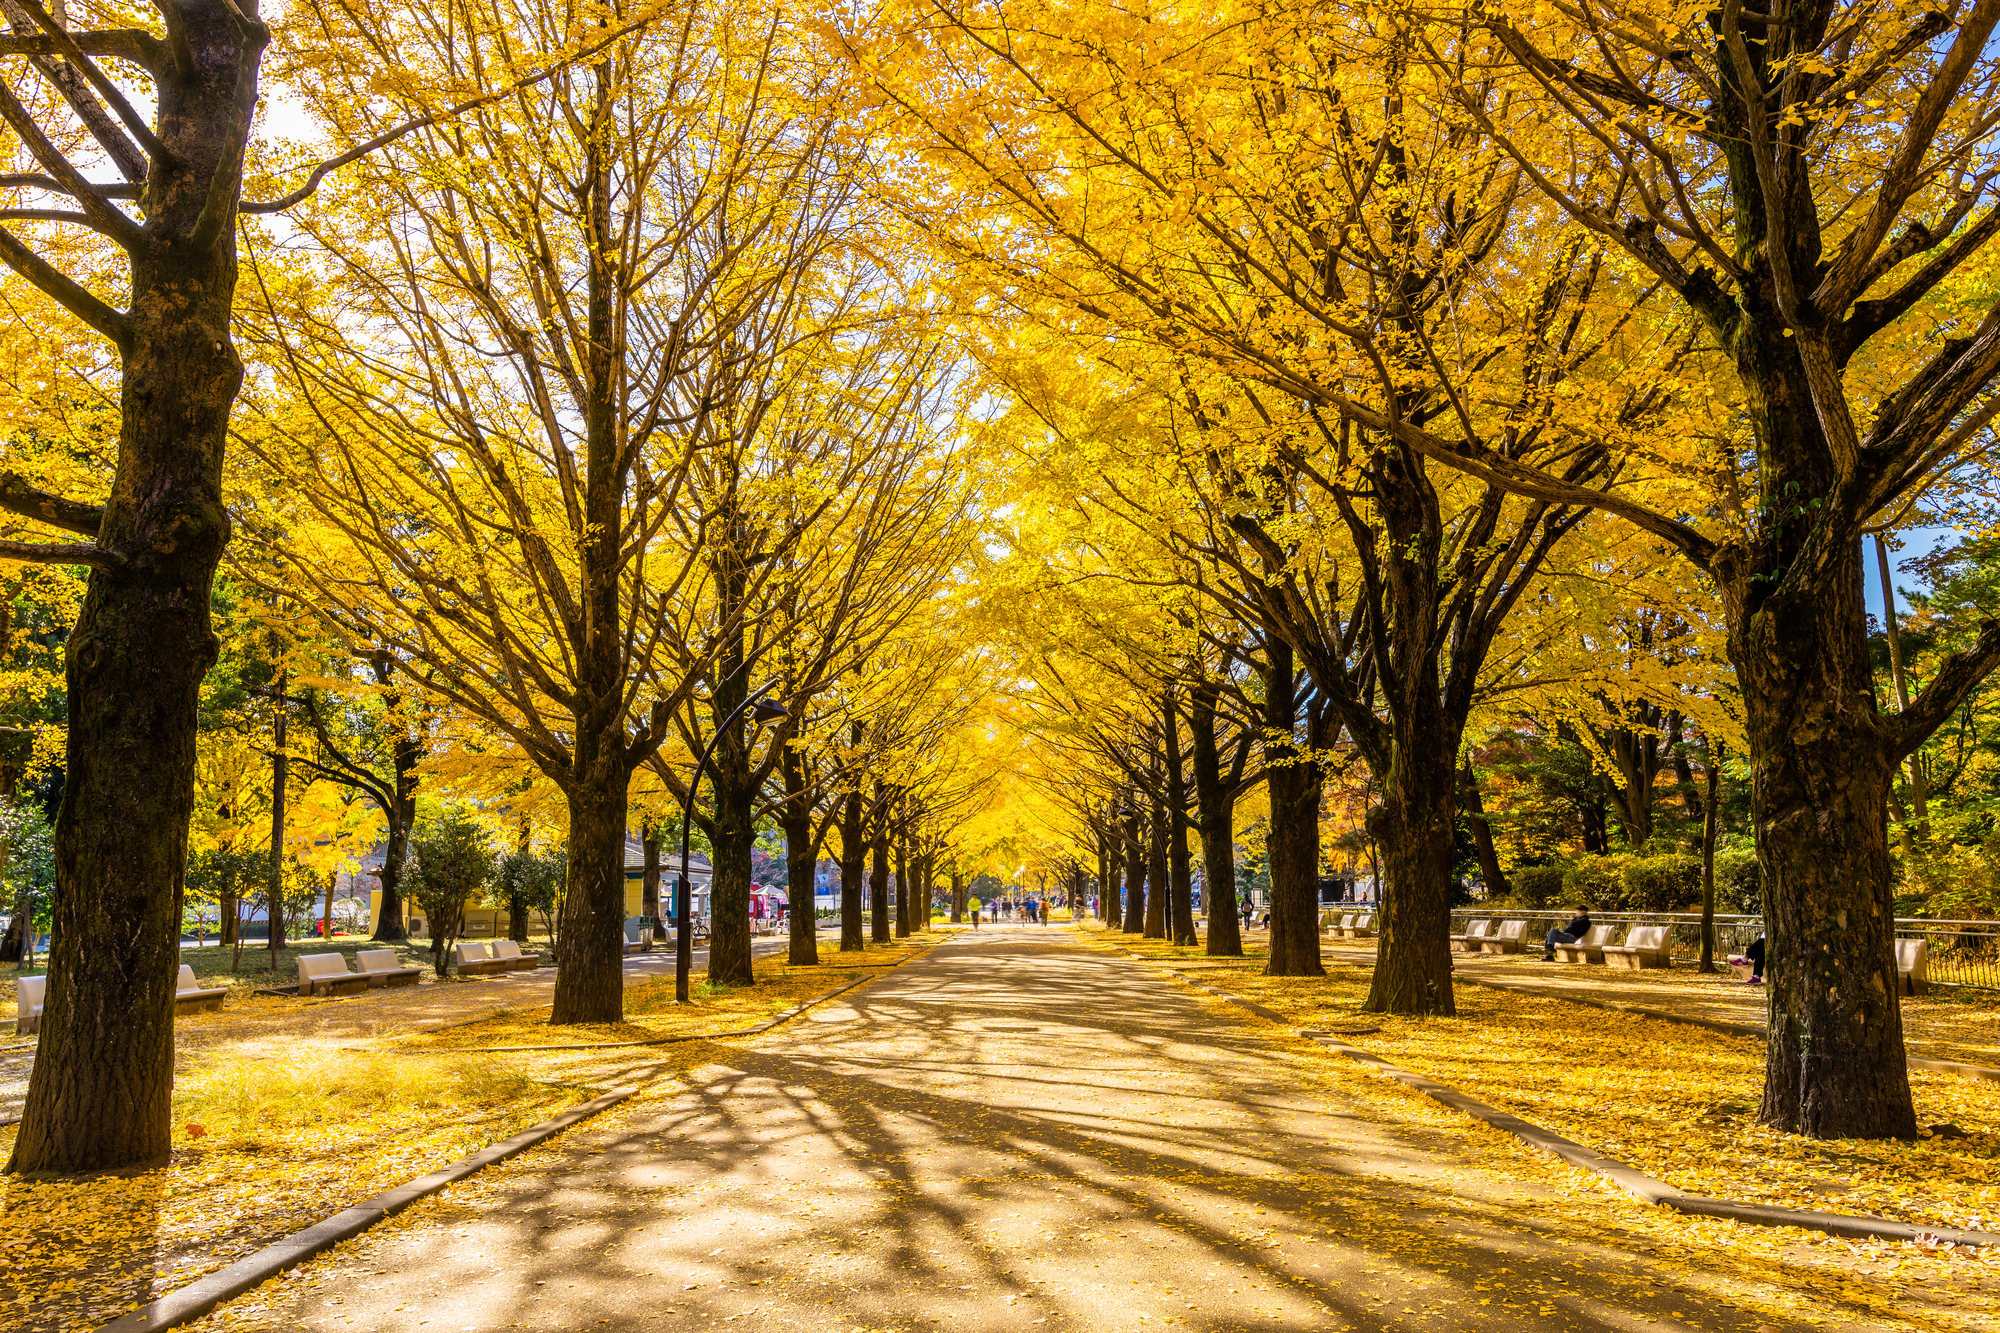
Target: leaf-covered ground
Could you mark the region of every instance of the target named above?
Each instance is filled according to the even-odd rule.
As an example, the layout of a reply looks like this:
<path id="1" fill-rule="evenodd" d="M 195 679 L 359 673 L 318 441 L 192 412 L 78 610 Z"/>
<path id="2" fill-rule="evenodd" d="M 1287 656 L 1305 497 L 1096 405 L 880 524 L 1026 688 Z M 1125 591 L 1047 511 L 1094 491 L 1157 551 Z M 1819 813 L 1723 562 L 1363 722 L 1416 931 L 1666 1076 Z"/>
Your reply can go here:
<path id="1" fill-rule="evenodd" d="M 2000 1231 L 2000 1084 L 1950 1075 L 1916 1073 L 1912 1079 L 1921 1124 L 1953 1124 L 1965 1138 L 1930 1137 L 1916 1143 L 1809 1140 L 1761 1128 L 1754 1123 L 1763 1079 L 1762 1040 L 1475 986 L 1456 987 L 1456 1017 L 1420 1019 L 1361 1013 L 1370 973 L 1329 953 L 1325 978 L 1264 978 L 1255 963 L 1220 966 L 1184 949 L 1178 971 L 1284 1014 L 1291 1026 L 1328 1030 L 1364 1049 L 1626 1162 L 1685 1191 L 1794 1207 L 1883 1216 L 1929 1225 Z M 1115 936 L 1112 943 L 1170 962 L 1171 948 Z"/>
<path id="2" fill-rule="evenodd" d="M 72 1181 L 0 1178 L 0 1329 L 55 1333 L 94 1328 L 119 1314 L 382 1190 L 435 1170 L 591 1097 L 593 1083 L 621 1077 L 640 1058 L 667 1076 L 714 1046 L 480 1054 L 485 1046 L 597 1043 L 743 1028 L 852 979 L 873 976 L 940 938 L 918 935 L 846 960 L 822 940 L 822 967 L 790 969 L 777 959 L 758 960 L 756 987 L 709 987 L 698 972 L 694 1004 L 675 1007 L 672 978 L 627 981 L 627 1024 L 550 1029 L 545 1004 L 485 1015 L 498 988 L 475 982 L 318 1002 L 234 995 L 223 1012 L 188 1017 L 176 1080 L 172 1159 L 162 1169 Z M 434 1016 L 439 995 L 464 1001 L 480 1018 L 436 1032 L 385 1029 L 374 1039 L 356 1040 L 350 1023 L 326 1028 L 326 1015 L 360 1003 Z M 0 1128 L 0 1154 L 10 1150 L 15 1127 Z"/>

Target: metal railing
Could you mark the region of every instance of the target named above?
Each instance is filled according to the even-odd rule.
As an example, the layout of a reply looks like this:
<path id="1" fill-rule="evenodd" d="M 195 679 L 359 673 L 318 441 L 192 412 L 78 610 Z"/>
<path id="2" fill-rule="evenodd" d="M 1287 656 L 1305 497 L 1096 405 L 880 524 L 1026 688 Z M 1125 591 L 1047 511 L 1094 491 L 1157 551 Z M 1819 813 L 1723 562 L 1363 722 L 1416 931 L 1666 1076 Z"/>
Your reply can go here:
<path id="1" fill-rule="evenodd" d="M 2000 921 L 1898 918 L 1895 923 L 1897 938 L 1924 939 L 1927 944 L 1927 974 L 1930 984 L 2000 991 Z M 1674 956 L 1681 959 L 1698 957 L 1701 943 L 1701 916 L 1697 913 L 1651 913 L 1592 912 L 1592 923 L 1619 925 L 1618 937 L 1634 925 L 1670 925 Z M 1574 910 L 1489 911 L 1474 907 L 1451 912 L 1451 933 L 1463 934 L 1472 920 L 1526 920 L 1523 940 L 1531 948 L 1545 940 L 1548 930 L 1560 928 L 1573 918 Z M 1715 917 L 1717 961 L 1742 953 L 1764 930 L 1762 916 L 1718 913 Z"/>

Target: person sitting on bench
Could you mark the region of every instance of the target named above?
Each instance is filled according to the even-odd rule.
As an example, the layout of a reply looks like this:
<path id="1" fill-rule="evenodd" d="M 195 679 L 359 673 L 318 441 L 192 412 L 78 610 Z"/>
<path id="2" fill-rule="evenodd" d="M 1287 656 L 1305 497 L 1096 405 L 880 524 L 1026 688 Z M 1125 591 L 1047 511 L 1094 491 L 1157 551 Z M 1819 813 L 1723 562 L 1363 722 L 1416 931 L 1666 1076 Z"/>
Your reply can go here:
<path id="1" fill-rule="evenodd" d="M 1583 938 L 1592 927 L 1587 906 L 1579 909 L 1578 915 L 1563 928 L 1550 930 L 1546 935 L 1544 961 L 1555 961 L 1554 949 L 1559 944 L 1572 944 Z"/>

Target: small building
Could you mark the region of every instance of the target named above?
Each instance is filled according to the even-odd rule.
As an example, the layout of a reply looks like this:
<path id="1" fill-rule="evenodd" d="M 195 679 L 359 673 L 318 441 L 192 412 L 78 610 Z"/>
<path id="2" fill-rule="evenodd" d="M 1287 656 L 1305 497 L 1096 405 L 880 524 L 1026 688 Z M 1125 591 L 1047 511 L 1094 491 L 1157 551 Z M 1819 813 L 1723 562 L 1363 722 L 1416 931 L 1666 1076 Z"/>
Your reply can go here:
<path id="1" fill-rule="evenodd" d="M 628 832 L 625 844 L 625 918 L 642 915 L 645 865 L 643 841 Z M 468 902 L 461 934 L 466 939 L 496 938 L 506 935 L 508 914 L 505 907 Z M 706 857 L 691 853 L 689 867 L 693 913 L 698 919 L 709 914 L 709 887 L 713 869 Z M 663 917 L 671 915 L 671 900 L 679 867 L 678 848 L 671 853 L 662 847 L 660 890 Z M 382 848 L 376 847 L 364 859 L 354 878 L 379 881 Z M 407 931 L 414 936 L 427 933 L 420 911 L 406 898 L 403 903 Z M 381 892 L 379 885 L 368 890 L 370 933 L 374 932 L 380 914 Z M 541 924 L 530 912 L 530 929 L 540 934 Z"/>

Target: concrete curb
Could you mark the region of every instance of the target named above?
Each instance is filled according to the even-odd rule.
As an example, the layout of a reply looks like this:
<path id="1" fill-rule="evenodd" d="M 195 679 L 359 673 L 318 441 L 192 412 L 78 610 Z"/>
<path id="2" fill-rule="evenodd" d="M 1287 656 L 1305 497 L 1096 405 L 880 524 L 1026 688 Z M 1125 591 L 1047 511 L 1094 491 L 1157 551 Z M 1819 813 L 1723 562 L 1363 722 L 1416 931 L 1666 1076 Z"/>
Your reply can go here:
<path id="1" fill-rule="evenodd" d="M 1785 1208 L 1686 1194 L 1627 1165 L 1418 1074 L 1397 1067 L 1378 1056 L 1322 1032 L 1301 1029 L 1300 1035 L 1388 1076 L 1434 1100 L 1613 1183 L 1641 1202 L 1686 1214 L 1722 1218 L 1754 1225 L 1804 1228 L 1846 1238 L 1909 1241 L 1987 1247 L 2000 1246 L 2000 1234 L 1948 1228 L 1928 1228 L 1881 1218 Z M 1274 1010 L 1185 977 L 1178 977 L 1183 983 L 1282 1026 L 1290 1021 Z M 1602 1007 L 1633 1008 L 1606 1002 Z"/>
<path id="2" fill-rule="evenodd" d="M 314 1225 L 286 1237 L 102 1326 L 99 1333 L 135 1333 L 173 1328 L 201 1317 L 223 1302 L 243 1294 L 275 1276 L 364 1231 L 418 1201 L 493 1164 L 533 1147 L 633 1096 L 637 1085 L 616 1089 L 428 1175 L 377 1194 Z"/>
<path id="3" fill-rule="evenodd" d="M 412 1204 L 485 1168 L 541 1143 L 637 1094 L 640 1084 L 615 1088 L 554 1118 L 490 1146 L 440 1170 L 384 1191 L 99 1327 L 97 1333 L 149 1333 L 189 1323 L 289 1269 L 361 1233 Z M 467 1050 L 603 1049 L 696 1040 L 705 1036 L 746 1035 L 768 1030 L 814 1006 L 929 953 L 947 940 L 939 940 L 873 975 L 857 978 L 740 1033 L 694 1035 L 632 1043 L 611 1043 L 601 1047 L 461 1048 Z"/>

